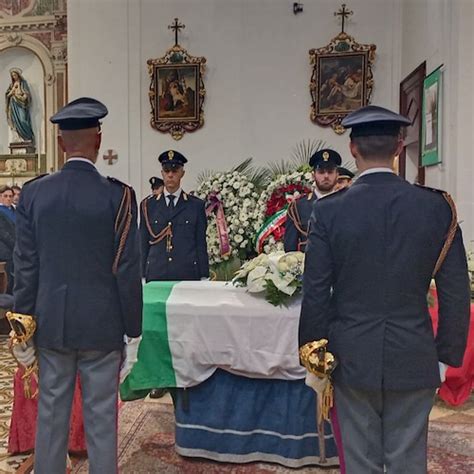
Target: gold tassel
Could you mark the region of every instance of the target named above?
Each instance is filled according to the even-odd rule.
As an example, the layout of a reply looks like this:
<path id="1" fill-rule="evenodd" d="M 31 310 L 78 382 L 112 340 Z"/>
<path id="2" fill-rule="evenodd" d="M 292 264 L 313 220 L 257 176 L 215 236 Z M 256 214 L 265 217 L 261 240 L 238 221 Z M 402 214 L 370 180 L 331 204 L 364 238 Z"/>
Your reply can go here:
<path id="1" fill-rule="evenodd" d="M 24 374 L 22 375 L 23 385 L 24 394 L 26 399 L 33 399 L 37 397 L 38 393 L 38 376 L 37 378 L 38 368 L 36 360 L 35 363 L 27 368 L 25 370 Z M 33 392 L 32 386 L 33 388 L 33 379 L 36 383 L 36 388 Z"/>
<path id="2" fill-rule="evenodd" d="M 333 406 L 333 399 L 334 390 L 332 382 L 330 377 L 328 377 L 328 382 L 323 393 L 322 400 L 322 407 L 321 414 L 323 419 L 330 422 L 330 411 Z"/>
<path id="3" fill-rule="evenodd" d="M 25 348 L 28 341 L 33 338 L 34 333 L 36 329 L 36 323 L 33 316 L 9 311 L 6 314 L 7 319 L 11 327 L 12 331 L 10 334 L 10 350 L 15 345 L 21 345 Z M 38 393 L 38 387 L 33 392 L 32 385 L 34 379 L 38 385 L 38 366 L 36 358 L 34 363 L 25 368 L 25 372 L 22 376 L 24 394 L 26 399 L 31 399 L 36 397 Z M 12 355 L 14 356 L 13 350 Z"/>

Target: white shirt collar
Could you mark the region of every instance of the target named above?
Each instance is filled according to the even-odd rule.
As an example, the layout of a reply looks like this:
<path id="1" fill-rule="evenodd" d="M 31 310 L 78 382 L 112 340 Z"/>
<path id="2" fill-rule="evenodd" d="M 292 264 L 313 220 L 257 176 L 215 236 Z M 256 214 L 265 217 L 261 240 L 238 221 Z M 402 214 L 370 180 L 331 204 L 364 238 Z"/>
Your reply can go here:
<path id="1" fill-rule="evenodd" d="M 91 160 L 81 157 L 72 157 L 67 160 L 67 162 L 73 162 L 77 161 L 81 162 L 85 162 L 95 167 L 95 165 Z"/>
<path id="2" fill-rule="evenodd" d="M 176 197 L 174 202 L 175 206 L 180 197 L 182 192 L 182 188 L 179 188 L 176 192 L 172 193 L 168 192 L 166 188 L 165 187 L 163 193 L 166 199 L 166 201 L 169 205 L 169 200 L 168 196 L 171 194 L 175 195 Z"/>
<path id="3" fill-rule="evenodd" d="M 390 173 L 394 174 L 394 172 L 391 168 L 387 167 L 373 167 L 375 168 L 370 168 L 366 170 L 359 175 L 359 178 L 366 175 L 377 173 Z"/>
<path id="4" fill-rule="evenodd" d="M 315 195 L 317 199 L 321 199 L 320 198 L 332 193 L 335 191 L 331 191 L 327 193 L 323 193 L 314 185 L 312 190 L 314 195 Z"/>

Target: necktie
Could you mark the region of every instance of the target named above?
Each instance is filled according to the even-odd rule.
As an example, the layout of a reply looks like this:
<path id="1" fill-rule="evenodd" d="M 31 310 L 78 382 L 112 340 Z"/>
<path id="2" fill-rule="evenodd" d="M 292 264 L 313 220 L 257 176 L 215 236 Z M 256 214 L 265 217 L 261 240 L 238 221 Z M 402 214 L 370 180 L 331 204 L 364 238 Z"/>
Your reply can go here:
<path id="1" fill-rule="evenodd" d="M 168 195 L 169 202 L 168 206 L 171 210 L 172 209 L 175 207 L 174 200 L 176 197 L 175 195 L 171 194 Z"/>

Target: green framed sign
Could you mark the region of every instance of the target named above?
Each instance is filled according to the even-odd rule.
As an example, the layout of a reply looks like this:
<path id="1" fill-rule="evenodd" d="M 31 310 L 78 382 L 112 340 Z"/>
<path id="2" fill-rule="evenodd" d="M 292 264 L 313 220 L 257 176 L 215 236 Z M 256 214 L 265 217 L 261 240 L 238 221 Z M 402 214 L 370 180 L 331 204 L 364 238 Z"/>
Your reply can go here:
<path id="1" fill-rule="evenodd" d="M 441 67 L 439 67 L 424 79 L 423 90 L 422 119 L 422 142 L 421 146 L 422 162 L 422 166 L 429 166 L 441 163 L 441 123 L 442 119 L 441 110 L 441 97 L 442 75 Z"/>

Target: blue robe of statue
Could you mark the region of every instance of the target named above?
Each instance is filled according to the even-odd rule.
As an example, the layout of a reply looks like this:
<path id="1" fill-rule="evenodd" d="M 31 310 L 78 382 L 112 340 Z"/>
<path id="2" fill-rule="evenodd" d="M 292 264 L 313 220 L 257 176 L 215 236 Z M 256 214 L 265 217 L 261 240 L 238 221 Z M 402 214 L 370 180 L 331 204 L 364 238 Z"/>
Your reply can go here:
<path id="1" fill-rule="evenodd" d="M 6 109 L 8 124 L 20 136 L 23 141 L 34 141 L 34 135 L 31 124 L 30 110 L 31 96 L 30 90 L 26 81 L 19 75 L 19 79 L 11 83 L 6 92 Z M 12 93 L 13 88 L 16 90 Z"/>

